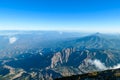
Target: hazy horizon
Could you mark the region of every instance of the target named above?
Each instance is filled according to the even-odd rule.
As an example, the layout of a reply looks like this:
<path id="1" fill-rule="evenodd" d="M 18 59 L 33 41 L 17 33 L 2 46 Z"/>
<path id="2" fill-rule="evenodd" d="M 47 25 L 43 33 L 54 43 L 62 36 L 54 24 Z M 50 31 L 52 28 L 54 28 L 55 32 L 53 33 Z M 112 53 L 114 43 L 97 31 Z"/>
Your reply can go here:
<path id="1" fill-rule="evenodd" d="M 119 34 L 120 32 L 118 31 L 109 31 L 103 30 L 105 31 L 93 30 L 90 31 L 86 30 L 74 30 L 70 29 L 72 30 L 66 29 L 65 30 L 63 29 L 56 30 L 58 29 L 54 30 L 56 29 L 51 30 L 53 29 L 14 29 L 10 28 L 12 29 L 0 29 L 0 31 L 50 31 L 63 32 L 71 32 L 84 33 L 98 33 L 111 34 Z"/>

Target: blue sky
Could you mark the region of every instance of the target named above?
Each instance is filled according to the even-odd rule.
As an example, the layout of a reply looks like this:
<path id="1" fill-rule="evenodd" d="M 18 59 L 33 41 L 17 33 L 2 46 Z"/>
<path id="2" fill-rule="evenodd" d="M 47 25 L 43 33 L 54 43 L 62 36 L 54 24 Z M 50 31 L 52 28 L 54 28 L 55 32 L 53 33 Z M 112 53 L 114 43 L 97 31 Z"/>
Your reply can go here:
<path id="1" fill-rule="evenodd" d="M 118 0 L 0 0 L 0 30 L 59 30 L 78 31 L 84 31 L 93 32 L 91 31 L 98 32 L 120 32 L 120 1 Z"/>

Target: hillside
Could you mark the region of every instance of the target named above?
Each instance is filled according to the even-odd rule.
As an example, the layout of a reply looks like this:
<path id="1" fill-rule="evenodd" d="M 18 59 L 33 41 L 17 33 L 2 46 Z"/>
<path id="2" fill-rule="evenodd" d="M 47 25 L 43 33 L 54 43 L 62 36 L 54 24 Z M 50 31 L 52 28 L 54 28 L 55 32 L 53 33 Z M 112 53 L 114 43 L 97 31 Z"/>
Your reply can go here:
<path id="1" fill-rule="evenodd" d="M 54 79 L 57 80 L 119 80 L 120 78 L 120 69 L 110 69 L 112 70 L 107 70 L 99 72 L 92 72 L 80 75 L 75 75 L 66 77 Z"/>

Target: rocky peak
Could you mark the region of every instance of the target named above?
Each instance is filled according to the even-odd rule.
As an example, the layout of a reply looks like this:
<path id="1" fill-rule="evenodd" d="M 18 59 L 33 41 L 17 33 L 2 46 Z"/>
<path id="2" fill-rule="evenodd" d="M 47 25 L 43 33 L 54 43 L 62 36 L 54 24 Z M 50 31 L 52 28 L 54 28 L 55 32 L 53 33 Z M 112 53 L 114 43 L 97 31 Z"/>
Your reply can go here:
<path id="1" fill-rule="evenodd" d="M 58 52 L 54 54 L 51 60 L 51 68 L 55 67 L 55 65 L 56 67 L 59 62 L 59 64 L 66 63 L 67 63 L 70 55 L 72 53 L 72 49 L 68 48 L 67 49 L 63 49 L 62 52 Z"/>

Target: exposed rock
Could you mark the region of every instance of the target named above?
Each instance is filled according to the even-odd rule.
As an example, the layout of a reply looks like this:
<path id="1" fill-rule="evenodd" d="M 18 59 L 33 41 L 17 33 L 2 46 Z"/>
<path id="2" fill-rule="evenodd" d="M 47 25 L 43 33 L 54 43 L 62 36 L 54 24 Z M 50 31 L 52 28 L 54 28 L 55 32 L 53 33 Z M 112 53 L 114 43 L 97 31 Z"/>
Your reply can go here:
<path id="1" fill-rule="evenodd" d="M 58 53 L 55 53 L 51 60 L 51 68 L 55 67 L 56 66 L 58 62 L 62 63 L 62 57 L 60 52 L 56 52 Z"/>

